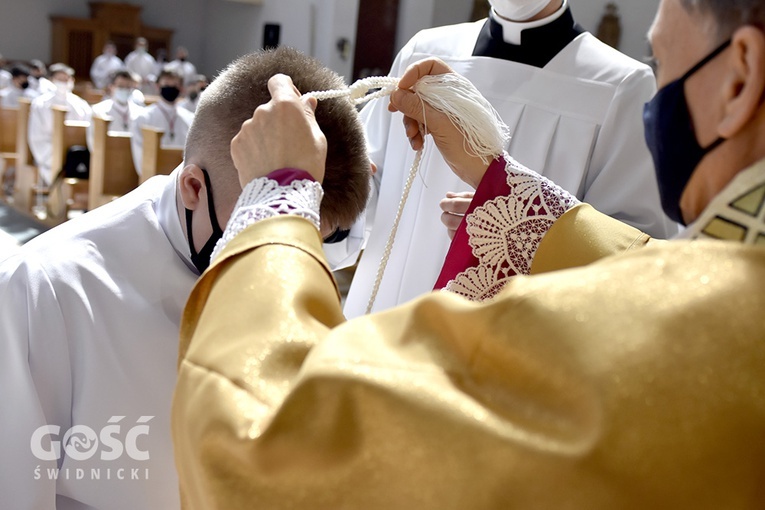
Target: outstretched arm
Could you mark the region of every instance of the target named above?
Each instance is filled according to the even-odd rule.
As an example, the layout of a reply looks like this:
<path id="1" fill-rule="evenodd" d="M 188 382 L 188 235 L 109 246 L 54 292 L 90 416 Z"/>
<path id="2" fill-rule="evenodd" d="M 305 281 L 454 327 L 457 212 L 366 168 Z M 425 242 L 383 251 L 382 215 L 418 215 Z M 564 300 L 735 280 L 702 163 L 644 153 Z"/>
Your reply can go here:
<path id="1" fill-rule="evenodd" d="M 734 330 L 718 328 L 730 319 L 729 296 L 749 295 L 754 301 L 733 300 L 753 311 L 763 308 L 756 287 L 764 276 L 724 245 L 703 252 L 681 243 L 666 252 L 646 251 L 589 268 L 514 280 L 493 303 L 478 306 L 446 293 L 433 294 L 396 310 L 344 323 L 328 269 L 322 259 L 316 226 L 301 218 L 283 215 L 254 224 L 232 240 L 195 287 L 186 310 L 181 335 L 179 378 L 173 404 L 173 433 L 183 501 L 186 508 L 352 508 L 489 509 L 513 507 L 642 508 L 649 506 L 724 508 L 757 508 L 763 497 L 755 488 L 762 474 L 764 406 L 761 396 L 763 351 L 761 318 L 755 313 L 742 313 Z M 290 99 L 289 115 L 311 117 Z M 694 318 L 678 328 L 678 318 Z M 711 303 L 701 314 L 698 302 Z"/>

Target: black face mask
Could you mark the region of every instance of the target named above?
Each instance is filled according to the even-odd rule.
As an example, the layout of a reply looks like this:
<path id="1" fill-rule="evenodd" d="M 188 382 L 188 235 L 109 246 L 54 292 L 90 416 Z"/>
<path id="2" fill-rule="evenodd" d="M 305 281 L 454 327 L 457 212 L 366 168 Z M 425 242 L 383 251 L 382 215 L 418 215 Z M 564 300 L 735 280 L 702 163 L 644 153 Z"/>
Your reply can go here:
<path id="1" fill-rule="evenodd" d="M 343 241 L 348 237 L 350 233 L 350 229 L 346 230 L 338 228 L 331 234 L 327 237 L 323 239 L 323 242 L 327 244 L 335 244 Z"/>
<path id="2" fill-rule="evenodd" d="M 204 176 L 207 193 L 208 205 L 208 211 L 213 231 L 213 233 L 199 252 L 197 253 L 194 246 L 192 230 L 192 217 L 193 213 L 190 209 L 186 208 L 186 222 L 187 234 L 191 258 L 191 261 L 201 274 L 206 270 L 210 263 L 210 258 L 219 239 L 223 236 L 223 232 L 218 223 L 215 211 L 213 199 L 210 179 L 206 170 L 202 169 Z"/>
<path id="3" fill-rule="evenodd" d="M 24 82 L 20 84 L 21 89 L 27 89 L 29 86 L 29 82 L 27 81 Z"/>
<path id="4" fill-rule="evenodd" d="M 196 91 L 190 91 L 188 95 L 189 100 L 194 101 L 196 100 L 199 95 L 200 94 Z"/>
<path id="5" fill-rule="evenodd" d="M 680 206 L 680 199 L 695 169 L 705 156 L 724 142 L 725 138 L 719 138 L 705 149 L 701 147 L 696 137 L 686 97 L 684 85 L 689 78 L 717 56 L 731 44 L 729 40 L 698 63 L 679 79 L 668 84 L 656 93 L 653 99 L 644 106 L 644 118 L 645 138 L 653 159 L 663 211 L 674 221 L 685 225 Z"/>
<path id="6" fill-rule="evenodd" d="M 162 98 L 171 103 L 177 99 L 180 94 L 180 88 L 172 86 L 167 86 L 160 89 L 160 93 Z"/>

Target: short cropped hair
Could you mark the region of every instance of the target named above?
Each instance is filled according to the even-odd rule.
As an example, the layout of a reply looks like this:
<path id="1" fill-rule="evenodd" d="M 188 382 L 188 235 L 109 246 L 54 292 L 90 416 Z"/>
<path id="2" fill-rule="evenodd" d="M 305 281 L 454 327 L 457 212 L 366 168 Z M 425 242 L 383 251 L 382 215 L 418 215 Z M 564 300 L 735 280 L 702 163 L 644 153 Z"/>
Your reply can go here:
<path id="1" fill-rule="evenodd" d="M 272 50 L 264 50 L 241 57 L 232 63 L 210 84 L 201 98 L 186 142 L 186 155 L 188 160 L 210 170 L 214 197 L 233 203 L 241 192 L 235 167 L 230 154 L 230 143 L 245 121 L 253 116 L 254 109 L 272 99 L 268 90 L 268 79 L 279 73 L 290 76 L 300 93 L 341 88 L 346 85 L 340 76 L 317 61 L 292 48 L 280 47 Z M 369 192 L 370 168 L 363 129 L 356 110 L 347 98 L 318 101 L 316 119 L 327 139 L 327 153 L 325 174 L 323 183 L 324 195 L 320 210 L 322 222 L 331 227 L 349 228 L 361 213 L 366 205 Z M 295 146 L 296 151 L 305 149 Z"/>
<path id="2" fill-rule="evenodd" d="M 42 72 L 44 75 L 47 71 L 47 69 L 45 65 L 42 61 L 35 59 L 36 60 L 31 60 L 30 63 L 31 67 L 37 70 Z"/>
<path id="3" fill-rule="evenodd" d="M 62 63 L 55 63 L 48 68 L 48 73 L 49 77 L 51 77 L 58 73 L 63 73 L 67 74 L 71 78 L 73 78 L 75 74 L 74 69 L 67 65 Z"/>
<path id="4" fill-rule="evenodd" d="M 157 84 L 163 78 L 171 78 L 177 80 L 183 85 L 183 78 L 179 72 L 174 69 L 176 68 L 165 66 L 161 70 L 156 79 Z"/>
<path id="5" fill-rule="evenodd" d="M 109 76 L 109 83 L 114 84 L 118 78 L 123 78 L 130 81 L 135 81 L 132 73 L 126 69 L 118 69 L 111 72 Z"/>
<path id="6" fill-rule="evenodd" d="M 688 10 L 711 15 L 716 22 L 720 38 L 729 37 L 735 30 L 744 25 L 753 25 L 765 31 L 765 2 L 761 0 L 681 0 L 684 7 Z"/>
<path id="7" fill-rule="evenodd" d="M 12 77 L 16 78 L 22 76 L 26 77 L 30 76 L 30 71 L 26 66 L 20 65 L 16 65 L 12 67 L 11 72 Z"/>

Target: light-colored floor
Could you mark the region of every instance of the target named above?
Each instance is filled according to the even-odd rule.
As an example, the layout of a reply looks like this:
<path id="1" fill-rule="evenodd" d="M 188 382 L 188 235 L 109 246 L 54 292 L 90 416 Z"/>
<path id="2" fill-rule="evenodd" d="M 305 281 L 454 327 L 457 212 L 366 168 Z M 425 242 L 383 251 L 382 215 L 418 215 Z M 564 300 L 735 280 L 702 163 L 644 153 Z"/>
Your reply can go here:
<path id="1" fill-rule="evenodd" d="M 0 262 L 14 253 L 19 249 L 19 243 L 17 239 L 4 231 L 0 230 Z"/>
<path id="2" fill-rule="evenodd" d="M 19 249 L 20 246 L 35 237 L 49 228 L 49 227 L 36 220 L 29 215 L 26 215 L 15 210 L 0 197 L 0 260 L 2 260 Z"/>

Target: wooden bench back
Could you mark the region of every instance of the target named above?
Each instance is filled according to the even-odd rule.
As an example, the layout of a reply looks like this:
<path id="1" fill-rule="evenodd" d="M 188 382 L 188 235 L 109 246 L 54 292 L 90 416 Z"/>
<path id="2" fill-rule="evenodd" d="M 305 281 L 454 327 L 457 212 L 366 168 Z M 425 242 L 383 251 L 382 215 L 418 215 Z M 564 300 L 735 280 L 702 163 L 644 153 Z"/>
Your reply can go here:
<path id="1" fill-rule="evenodd" d="M 177 148 L 162 148 L 160 142 L 164 132 L 163 130 L 149 126 L 142 126 L 143 142 L 142 168 L 141 183 L 156 175 L 169 175 L 183 160 L 183 149 Z"/>
<path id="2" fill-rule="evenodd" d="M 133 161 L 130 142 L 131 138 L 129 133 L 115 132 L 108 132 L 108 126 L 112 119 L 100 117 L 93 117 L 93 145 L 90 158 L 89 211 L 131 191 L 138 185 L 138 178 Z"/>
<path id="3" fill-rule="evenodd" d="M 28 140 L 29 123 L 31 107 L 31 100 L 27 98 L 20 98 L 17 117 L 16 151 L 16 173 L 14 185 L 14 207 L 25 212 L 31 212 L 33 193 L 33 188 L 37 182 L 37 168 L 30 150 Z"/>
<path id="4" fill-rule="evenodd" d="M 56 176 L 63 168 L 67 153 L 70 147 L 77 145 L 86 146 L 86 133 L 89 123 L 86 121 L 80 121 L 66 120 L 67 108 L 55 105 L 51 107 L 53 116 L 52 143 L 51 169 L 52 173 L 51 180 L 54 181 Z"/>
<path id="5" fill-rule="evenodd" d="M 18 124 L 19 109 L 15 107 L 0 107 L 0 153 L 4 154 L 9 153 L 15 154 L 17 142 Z"/>

